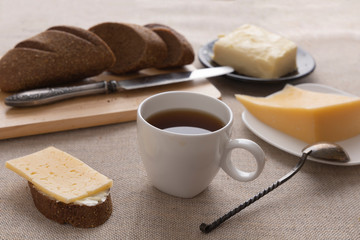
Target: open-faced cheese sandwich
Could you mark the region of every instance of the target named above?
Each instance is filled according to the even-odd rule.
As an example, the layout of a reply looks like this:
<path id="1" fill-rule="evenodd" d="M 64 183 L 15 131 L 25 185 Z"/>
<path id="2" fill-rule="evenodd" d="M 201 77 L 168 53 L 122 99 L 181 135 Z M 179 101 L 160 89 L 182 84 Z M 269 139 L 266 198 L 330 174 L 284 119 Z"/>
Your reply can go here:
<path id="1" fill-rule="evenodd" d="M 7 161 L 6 167 L 28 180 L 32 197 L 36 208 L 46 217 L 62 224 L 68 223 L 76 227 L 87 228 L 99 226 L 105 222 L 110 216 L 112 212 L 112 203 L 109 190 L 112 187 L 113 181 L 90 167 L 80 160 L 54 147 L 49 147 L 45 149 L 26 156 Z"/>

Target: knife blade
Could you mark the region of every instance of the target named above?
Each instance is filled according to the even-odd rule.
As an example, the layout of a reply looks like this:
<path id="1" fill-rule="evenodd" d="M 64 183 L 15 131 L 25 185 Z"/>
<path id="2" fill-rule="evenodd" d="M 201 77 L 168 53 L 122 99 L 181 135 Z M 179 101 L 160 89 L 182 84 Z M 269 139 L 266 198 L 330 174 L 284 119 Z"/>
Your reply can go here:
<path id="1" fill-rule="evenodd" d="M 116 92 L 146 88 L 183 82 L 200 79 L 224 75 L 233 72 L 233 68 L 226 66 L 221 67 L 207 68 L 184 72 L 178 72 L 142 77 L 126 80 L 118 80 L 104 81 L 76 86 L 63 87 L 45 88 L 26 91 L 9 96 L 5 98 L 5 104 L 12 107 L 28 107 L 42 105 L 77 97 L 89 95 Z"/>

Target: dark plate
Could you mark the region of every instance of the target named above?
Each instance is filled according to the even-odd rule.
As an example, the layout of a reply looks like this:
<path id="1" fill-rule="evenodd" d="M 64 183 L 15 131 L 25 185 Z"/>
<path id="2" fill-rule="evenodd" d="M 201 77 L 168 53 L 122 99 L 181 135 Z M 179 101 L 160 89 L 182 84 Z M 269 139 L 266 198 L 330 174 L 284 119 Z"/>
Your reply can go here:
<path id="1" fill-rule="evenodd" d="M 235 72 L 225 75 L 225 77 L 241 81 L 254 82 L 261 82 L 270 83 L 283 82 L 295 80 L 306 76 L 313 72 L 316 66 L 315 61 L 311 55 L 304 50 L 299 47 L 297 49 L 297 55 L 296 59 L 297 63 L 297 70 L 282 77 L 274 79 L 267 79 L 251 77 L 239 74 Z M 219 65 L 212 60 L 213 54 L 213 45 L 218 40 L 214 40 L 201 47 L 198 54 L 198 57 L 200 61 L 204 66 L 209 68 L 219 66 Z"/>

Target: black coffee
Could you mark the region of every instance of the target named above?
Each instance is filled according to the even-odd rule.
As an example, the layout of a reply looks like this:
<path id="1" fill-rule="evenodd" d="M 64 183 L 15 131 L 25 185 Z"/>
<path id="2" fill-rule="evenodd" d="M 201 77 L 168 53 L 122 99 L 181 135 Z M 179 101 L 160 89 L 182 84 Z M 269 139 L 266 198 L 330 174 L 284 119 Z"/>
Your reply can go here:
<path id="1" fill-rule="evenodd" d="M 156 113 L 152 115 L 146 119 L 150 124 L 158 128 L 171 132 L 185 134 L 199 134 L 212 132 L 220 129 L 225 126 L 222 120 L 215 116 L 209 113 L 202 111 L 190 109 L 176 109 L 172 110 L 167 110 Z"/>

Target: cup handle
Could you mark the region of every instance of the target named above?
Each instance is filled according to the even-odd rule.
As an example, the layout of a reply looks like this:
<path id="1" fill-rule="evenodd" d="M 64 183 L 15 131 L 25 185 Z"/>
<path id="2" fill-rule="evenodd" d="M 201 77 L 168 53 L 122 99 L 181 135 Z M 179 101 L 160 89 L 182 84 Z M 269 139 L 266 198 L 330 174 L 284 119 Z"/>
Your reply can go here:
<path id="1" fill-rule="evenodd" d="M 226 147 L 226 151 L 223 158 L 221 162 L 221 166 L 224 171 L 230 176 L 236 180 L 244 182 L 253 180 L 259 176 L 263 169 L 265 164 L 265 155 L 263 151 L 259 145 L 252 141 L 247 139 L 235 139 L 228 142 Z M 231 160 L 231 151 L 236 148 L 241 148 L 246 150 L 250 152 L 254 157 L 257 163 L 257 167 L 255 171 L 251 172 L 247 172 L 240 170 L 236 168 Z"/>

